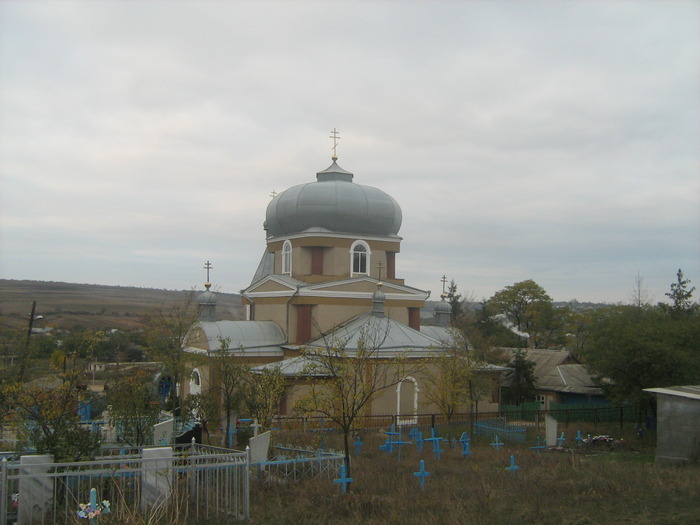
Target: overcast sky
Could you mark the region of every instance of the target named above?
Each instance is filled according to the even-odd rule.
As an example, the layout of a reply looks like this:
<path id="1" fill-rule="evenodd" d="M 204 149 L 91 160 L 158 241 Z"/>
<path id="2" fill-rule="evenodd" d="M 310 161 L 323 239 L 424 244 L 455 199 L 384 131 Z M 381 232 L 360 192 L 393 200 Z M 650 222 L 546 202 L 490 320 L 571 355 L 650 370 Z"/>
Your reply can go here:
<path id="1" fill-rule="evenodd" d="M 397 257 L 397 275 L 413 286 L 440 294 L 442 274 L 456 281 L 460 291 L 479 300 L 515 282 L 533 278 L 556 300 L 628 302 L 639 274 L 654 301 L 662 301 L 679 267 L 700 287 L 700 1 L 555 2 L 501 1 L 208 2 L 198 1 L 0 1 L 0 277 L 178 289 L 203 288 L 205 260 L 212 260 L 211 282 L 222 292 L 237 292 L 249 284 L 266 245 L 262 224 L 271 193 L 311 180 L 331 163 L 331 128 L 340 130 L 339 165 L 355 174 L 354 182 L 379 187 L 393 196 L 403 208 L 402 251 Z"/>

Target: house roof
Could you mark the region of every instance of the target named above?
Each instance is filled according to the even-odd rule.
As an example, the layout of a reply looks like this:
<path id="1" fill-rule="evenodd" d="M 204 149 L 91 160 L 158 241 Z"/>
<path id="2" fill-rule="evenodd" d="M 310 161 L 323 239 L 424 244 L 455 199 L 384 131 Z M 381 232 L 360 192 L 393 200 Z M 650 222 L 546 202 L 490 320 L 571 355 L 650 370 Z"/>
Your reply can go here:
<path id="1" fill-rule="evenodd" d="M 578 362 L 569 351 L 560 349 L 522 349 L 506 348 L 502 349 L 514 357 L 518 350 L 523 350 L 527 359 L 535 363 L 533 372 L 537 389 L 542 390 L 590 395 L 601 395 L 603 392 L 601 388 L 597 387 L 586 367 Z"/>
<path id="2" fill-rule="evenodd" d="M 700 385 L 694 385 L 690 386 L 676 386 L 661 388 L 652 388 L 644 389 L 644 391 L 659 394 L 675 396 L 691 399 L 695 399 L 700 400 Z"/>

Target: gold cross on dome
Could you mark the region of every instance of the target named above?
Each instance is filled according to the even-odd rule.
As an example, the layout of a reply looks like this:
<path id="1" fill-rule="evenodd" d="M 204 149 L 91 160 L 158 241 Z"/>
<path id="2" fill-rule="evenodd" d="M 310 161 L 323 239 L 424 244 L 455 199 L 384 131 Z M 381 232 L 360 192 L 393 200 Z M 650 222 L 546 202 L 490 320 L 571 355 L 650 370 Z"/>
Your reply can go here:
<path id="1" fill-rule="evenodd" d="M 270 194 L 270 197 L 273 198 L 277 195 L 276 189 L 275 191 L 274 188 Z"/>
<path id="2" fill-rule="evenodd" d="M 339 138 L 339 133 L 335 128 L 331 131 L 331 135 L 328 137 L 333 139 L 333 148 L 332 146 L 333 154 L 332 159 L 337 161 L 337 147 Z"/>

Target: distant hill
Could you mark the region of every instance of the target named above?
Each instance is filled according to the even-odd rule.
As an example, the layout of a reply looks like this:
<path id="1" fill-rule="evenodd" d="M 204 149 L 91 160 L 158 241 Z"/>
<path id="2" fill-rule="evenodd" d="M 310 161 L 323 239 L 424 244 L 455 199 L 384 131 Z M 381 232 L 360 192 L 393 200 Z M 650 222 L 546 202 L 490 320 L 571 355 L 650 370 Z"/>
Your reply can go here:
<path id="1" fill-rule="evenodd" d="M 42 326 L 47 326 L 63 329 L 82 327 L 89 329 L 111 329 L 136 330 L 144 327 L 143 317 L 161 308 L 166 308 L 185 301 L 191 291 L 182 291 L 129 287 L 95 285 L 45 281 L 13 280 L 0 279 L 0 327 L 19 327 L 27 325 L 33 301 L 37 301 L 36 314 L 44 317 L 37 322 Z M 217 316 L 221 319 L 244 319 L 244 309 L 241 305 L 241 296 L 237 294 L 217 293 Z"/>

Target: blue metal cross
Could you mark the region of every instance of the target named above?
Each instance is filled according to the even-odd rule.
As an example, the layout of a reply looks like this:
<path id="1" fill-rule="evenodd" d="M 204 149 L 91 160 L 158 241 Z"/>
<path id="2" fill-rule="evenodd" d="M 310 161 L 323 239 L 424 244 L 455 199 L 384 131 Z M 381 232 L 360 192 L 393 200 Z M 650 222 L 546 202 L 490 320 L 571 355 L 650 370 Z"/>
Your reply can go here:
<path id="1" fill-rule="evenodd" d="M 584 438 L 583 438 L 580 430 L 578 430 L 576 440 L 579 447 L 581 446 Z"/>
<path id="2" fill-rule="evenodd" d="M 412 428 L 409 434 L 409 437 L 413 439 L 415 444 L 418 451 L 422 452 L 423 448 L 423 437 L 422 433 L 419 429 L 415 428 Z"/>
<path id="3" fill-rule="evenodd" d="M 504 443 L 500 441 L 498 434 L 494 434 L 494 440 L 489 445 L 493 447 L 497 450 L 501 450 L 500 449 L 504 444 Z"/>
<path id="4" fill-rule="evenodd" d="M 384 444 L 379 446 L 379 450 L 390 453 L 394 452 L 393 451 L 393 445 L 390 439 L 388 438 L 387 438 Z"/>
<path id="5" fill-rule="evenodd" d="M 340 478 L 334 479 L 334 483 L 341 484 L 341 491 L 344 495 L 347 491 L 347 485 L 353 482 L 353 479 L 346 476 L 346 467 L 344 463 L 340 469 Z"/>
<path id="6" fill-rule="evenodd" d="M 540 442 L 540 438 L 541 437 L 537 436 L 537 446 L 529 447 L 532 450 L 536 450 L 538 455 L 540 455 L 540 450 L 546 448 L 546 440 L 545 442 L 541 444 Z"/>
<path id="7" fill-rule="evenodd" d="M 440 440 L 435 440 L 437 441 L 433 441 L 433 452 L 435 456 L 438 461 L 441 457 L 441 454 L 444 450 L 440 448 Z"/>
<path id="8" fill-rule="evenodd" d="M 521 468 L 515 464 L 515 462 L 514 455 L 511 455 L 511 463 L 509 467 L 506 467 L 506 470 L 508 470 L 513 474 L 515 474 L 515 471 Z"/>
<path id="9" fill-rule="evenodd" d="M 423 489 L 424 491 L 425 485 L 425 478 L 430 475 L 430 472 L 426 472 L 425 469 L 424 460 L 420 460 L 420 471 L 418 472 L 414 472 L 414 476 L 419 477 L 421 485 L 421 489 Z"/>
<path id="10" fill-rule="evenodd" d="M 563 448 L 563 445 L 566 440 L 564 432 L 561 432 L 561 435 L 557 440 L 559 448 Z"/>
<path id="11" fill-rule="evenodd" d="M 392 424 L 391 429 L 391 431 L 382 431 L 386 434 L 390 436 L 400 436 L 401 434 L 400 430 L 399 432 L 396 432 L 395 430 L 395 426 L 396 425 Z"/>
<path id="12" fill-rule="evenodd" d="M 459 440 L 459 441 L 462 445 L 462 453 L 463 457 L 465 457 L 472 454 L 470 450 L 470 439 L 467 433 L 463 432 Z"/>
<path id="13" fill-rule="evenodd" d="M 356 456 L 359 456 L 362 445 L 364 445 L 364 442 L 362 442 L 360 437 L 359 434 L 358 434 L 354 443 L 355 448 Z"/>

